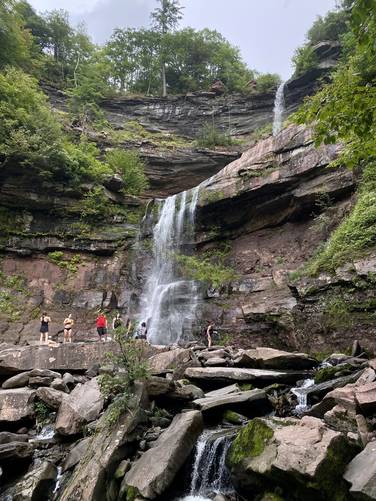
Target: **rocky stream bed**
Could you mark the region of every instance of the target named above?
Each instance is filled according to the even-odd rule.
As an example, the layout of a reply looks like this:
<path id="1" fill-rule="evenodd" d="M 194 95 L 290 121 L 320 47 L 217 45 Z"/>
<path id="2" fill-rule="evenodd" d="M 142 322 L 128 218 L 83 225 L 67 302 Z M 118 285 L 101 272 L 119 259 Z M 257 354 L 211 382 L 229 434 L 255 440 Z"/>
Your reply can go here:
<path id="1" fill-rule="evenodd" d="M 144 383 L 136 383 L 126 412 L 115 425 L 109 427 L 106 417 L 108 403 L 102 398 L 97 376 L 112 369 L 106 361 L 106 352 L 116 350 L 116 343 L 78 343 L 53 347 L 0 345 L 0 443 L 1 501 L 40 500 L 127 500 L 208 500 L 223 501 L 258 500 L 319 500 L 376 499 L 376 419 L 376 360 L 371 360 L 355 346 L 352 355 L 333 354 L 322 363 L 303 353 L 291 353 L 263 347 L 247 350 L 219 346 L 208 349 L 195 343 L 182 347 L 153 347 L 143 344 L 151 375 Z"/>

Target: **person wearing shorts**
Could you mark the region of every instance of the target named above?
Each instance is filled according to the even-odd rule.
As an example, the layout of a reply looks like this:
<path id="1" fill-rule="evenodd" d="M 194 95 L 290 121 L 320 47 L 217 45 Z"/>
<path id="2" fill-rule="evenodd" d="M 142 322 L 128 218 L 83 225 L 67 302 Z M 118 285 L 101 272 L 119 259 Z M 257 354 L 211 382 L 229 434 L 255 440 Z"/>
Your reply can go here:
<path id="1" fill-rule="evenodd" d="M 40 320 L 41 324 L 40 329 L 40 344 L 48 344 L 49 336 L 49 323 L 51 322 L 51 318 L 44 312 L 41 317 Z"/>
<path id="2" fill-rule="evenodd" d="M 72 328 L 74 324 L 74 320 L 72 318 L 72 314 L 68 314 L 70 315 L 64 320 L 64 338 L 63 343 L 71 343 L 72 341 Z"/>
<path id="3" fill-rule="evenodd" d="M 96 324 L 97 332 L 99 336 L 99 341 L 103 341 L 103 342 L 107 340 L 107 320 L 106 316 L 102 313 L 99 313 L 99 314 L 96 320 Z"/>

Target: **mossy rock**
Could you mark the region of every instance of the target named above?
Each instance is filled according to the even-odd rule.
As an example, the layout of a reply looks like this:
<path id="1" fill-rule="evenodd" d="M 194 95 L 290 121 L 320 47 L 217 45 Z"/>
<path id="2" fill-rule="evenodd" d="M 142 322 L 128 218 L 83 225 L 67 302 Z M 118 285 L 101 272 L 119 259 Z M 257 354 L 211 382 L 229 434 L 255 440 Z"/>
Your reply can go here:
<path id="1" fill-rule="evenodd" d="M 223 420 L 236 425 L 240 425 L 246 422 L 247 418 L 244 416 L 236 412 L 229 410 L 228 410 L 224 412 L 223 416 Z"/>
<path id="2" fill-rule="evenodd" d="M 328 381 L 337 377 L 347 375 L 353 373 L 353 368 L 349 363 L 344 365 L 331 367 L 326 367 L 319 370 L 315 373 L 314 380 L 315 384 L 319 384 Z"/>
<path id="3" fill-rule="evenodd" d="M 260 456 L 272 438 L 274 434 L 273 430 L 263 421 L 257 418 L 251 421 L 240 431 L 230 448 L 228 456 L 228 463 L 230 467 L 236 466 L 237 465 L 247 458 Z"/>

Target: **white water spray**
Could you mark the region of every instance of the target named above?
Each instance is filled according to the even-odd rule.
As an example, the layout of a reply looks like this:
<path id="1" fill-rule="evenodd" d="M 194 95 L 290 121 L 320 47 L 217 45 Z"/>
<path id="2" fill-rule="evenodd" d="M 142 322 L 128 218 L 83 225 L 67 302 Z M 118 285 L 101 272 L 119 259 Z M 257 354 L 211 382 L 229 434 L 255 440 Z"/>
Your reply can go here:
<path id="1" fill-rule="evenodd" d="M 153 257 L 152 268 L 141 297 L 141 306 L 140 321 L 146 321 L 148 329 L 148 340 L 153 344 L 171 345 L 180 341 L 186 333 L 190 334 L 194 320 L 199 297 L 199 286 L 194 280 L 185 280 L 180 276 L 175 263 L 175 254 L 180 252 L 193 232 L 195 214 L 199 192 L 199 186 L 188 192 L 186 191 L 158 202 L 159 206 L 158 220 L 153 229 Z"/>
<path id="2" fill-rule="evenodd" d="M 296 414 L 300 414 L 308 409 L 307 394 L 307 389 L 314 385 L 314 380 L 312 379 L 306 379 L 300 387 L 296 387 L 291 389 L 291 392 L 297 397 L 298 403 L 296 407 L 295 408 L 295 412 Z"/>
<path id="3" fill-rule="evenodd" d="M 285 99 L 284 95 L 285 89 L 285 84 L 283 81 L 279 86 L 276 93 L 274 105 L 274 109 L 273 132 L 273 136 L 277 135 L 282 129 L 283 121 L 283 117 L 285 109 Z"/>

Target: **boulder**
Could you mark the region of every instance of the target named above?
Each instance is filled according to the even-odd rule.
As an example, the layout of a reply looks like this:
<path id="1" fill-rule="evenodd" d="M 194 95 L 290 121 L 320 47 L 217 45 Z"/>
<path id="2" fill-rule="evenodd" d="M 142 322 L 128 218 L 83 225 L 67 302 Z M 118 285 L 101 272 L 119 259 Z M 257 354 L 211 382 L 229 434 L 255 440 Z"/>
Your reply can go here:
<path id="1" fill-rule="evenodd" d="M 203 423 L 202 414 L 198 411 L 190 411 L 175 416 L 170 426 L 160 436 L 155 443 L 154 447 L 145 452 L 132 466 L 126 474 L 122 483 L 120 495 L 129 498 L 128 494 L 133 493 L 134 497 L 139 495 L 148 499 L 154 499 L 162 495 L 164 491 L 168 488 L 177 473 L 191 453 L 203 428 Z"/>
<path id="2" fill-rule="evenodd" d="M 106 177 L 103 182 L 103 185 L 109 190 L 116 193 L 121 191 L 125 186 L 124 180 L 122 178 L 119 174 L 112 174 L 114 175 L 106 176 Z"/>
<path id="3" fill-rule="evenodd" d="M 295 419 L 270 421 L 257 418 L 248 423 L 240 432 L 230 448 L 227 460 L 233 480 L 242 491 L 253 492 L 276 486 L 284 487 L 289 492 L 294 492 L 298 499 L 314 498 L 315 494 L 320 499 L 344 498 L 347 488 L 341 477 L 346 465 L 355 455 L 359 449 L 348 441 L 342 434 L 328 428 L 321 420 L 312 417 L 304 416 L 300 421 Z"/>
<path id="4" fill-rule="evenodd" d="M 48 369 L 40 368 L 35 368 L 29 372 L 29 377 L 32 378 L 38 378 L 36 377 L 45 378 L 49 378 L 53 379 L 57 378 L 61 378 L 61 375 L 57 372 Z"/>
<path id="5" fill-rule="evenodd" d="M 136 384 L 133 397 L 128 404 L 129 411 L 120 417 L 119 421 L 114 426 L 109 427 L 104 414 L 98 426 L 98 431 L 94 436 L 90 438 L 86 451 L 82 459 L 76 467 L 73 477 L 60 496 L 60 501 L 86 501 L 88 500 L 99 501 L 103 500 L 103 493 L 107 490 L 106 480 L 106 476 L 111 478 L 118 464 L 125 457 L 125 453 L 124 447 L 128 438 L 134 431 L 138 424 L 147 420 L 143 409 L 147 404 L 147 394 L 142 384 Z"/>
<path id="6" fill-rule="evenodd" d="M 362 386 L 356 387 L 355 398 L 361 410 L 365 413 L 370 413 L 375 410 L 376 406 L 376 382 L 372 382 L 374 383 L 369 383 Z"/>
<path id="7" fill-rule="evenodd" d="M 0 445 L 3 444 L 14 442 L 28 442 L 29 438 L 30 437 L 26 434 L 21 434 L 8 432 L 4 431 L 5 432 L 0 432 Z"/>
<path id="8" fill-rule="evenodd" d="M 24 387 L 28 385 L 29 378 L 29 374 L 28 372 L 24 372 L 16 375 L 8 379 L 2 384 L 2 388 L 5 389 L 9 389 L 20 388 Z"/>
<path id="9" fill-rule="evenodd" d="M 62 379 L 64 383 L 68 388 L 72 389 L 74 386 L 75 385 L 75 381 L 73 375 L 68 372 L 66 372 L 65 374 L 64 372 Z"/>
<path id="10" fill-rule="evenodd" d="M 27 388 L 22 388 L 18 389 L 0 390 L 0 421 L 12 422 L 16 422 L 33 415 L 34 411 L 32 403 L 35 391 Z"/>
<path id="11" fill-rule="evenodd" d="M 236 365 L 248 367 L 269 369 L 286 370 L 299 370 L 310 369 L 316 366 L 318 363 L 315 359 L 304 353 L 292 353 L 271 348 L 260 347 L 255 349 L 245 350 L 239 353 L 235 360 Z"/>
<path id="12" fill-rule="evenodd" d="M 161 377 L 153 376 L 147 380 L 146 384 L 146 388 L 148 393 L 150 397 L 154 397 L 166 394 L 174 390 L 175 386 L 174 382 Z"/>
<path id="13" fill-rule="evenodd" d="M 354 458 L 348 465 L 344 474 L 344 479 L 351 484 L 350 492 L 355 499 L 364 500 L 376 500 L 376 442 L 371 442 L 366 445 L 365 449 L 356 456 Z"/>
<path id="14" fill-rule="evenodd" d="M 22 441 L 16 442 L 18 441 L 13 441 L 8 443 L 2 444 L 0 446 L 0 461 L 18 460 L 22 459 L 29 458 L 33 455 L 34 450 L 31 444 Z"/>
<path id="15" fill-rule="evenodd" d="M 50 387 L 55 390 L 64 392 L 65 393 L 69 393 L 69 388 L 66 384 L 63 379 L 59 378 L 61 379 L 56 378 L 51 382 Z"/>
<path id="16" fill-rule="evenodd" d="M 96 378 L 95 378 L 82 385 L 77 385 L 73 391 L 63 399 L 57 417 L 55 427 L 57 432 L 63 435 L 74 435 L 81 432 L 84 425 L 97 419 L 103 408 L 104 401 Z"/>
<path id="17" fill-rule="evenodd" d="M 184 385 L 180 387 L 176 387 L 173 391 L 167 394 L 167 398 L 171 398 L 177 400 L 186 401 L 190 401 L 195 399 L 204 398 L 204 392 L 198 387 L 189 383 L 188 385 Z"/>
<path id="18" fill-rule="evenodd" d="M 55 389 L 51 388 L 41 387 L 36 391 L 35 395 L 38 399 L 43 401 L 49 407 L 55 410 L 59 409 L 62 402 L 66 395 L 65 393 Z"/>
<path id="19" fill-rule="evenodd" d="M 54 464 L 48 461 L 43 461 L 30 471 L 19 481 L 13 486 L 8 489 L 4 492 L 4 499 L 11 499 L 14 501 L 41 501 L 50 499 L 54 488 L 57 475 L 57 469 Z"/>
<path id="20" fill-rule="evenodd" d="M 29 386 L 35 388 L 42 387 L 46 387 L 50 386 L 50 385 L 54 379 L 53 377 L 46 377 L 36 376 L 34 377 L 29 377 Z"/>
<path id="21" fill-rule="evenodd" d="M 191 367 L 185 370 L 185 374 L 189 379 L 207 381 L 227 382 L 236 381 L 244 382 L 271 383 L 292 383 L 304 377 L 304 372 L 292 371 L 288 372 L 284 371 L 275 371 L 263 369 L 227 368 L 229 367 L 220 368 L 204 367 Z"/>
<path id="22" fill-rule="evenodd" d="M 233 407 L 238 405 L 248 403 L 247 407 L 251 408 L 253 413 L 257 413 L 257 410 L 262 412 L 267 410 L 268 406 L 268 402 L 265 391 L 256 389 L 255 390 L 243 391 L 222 396 L 207 397 L 195 400 L 194 399 L 193 406 L 203 412 L 211 410 L 229 407 Z"/>
<path id="23" fill-rule="evenodd" d="M 148 362 L 151 370 L 153 374 L 162 374 L 176 368 L 177 366 L 187 364 L 191 359 L 191 353 L 189 349 L 175 348 L 165 352 L 159 353 L 151 357 Z"/>
<path id="24" fill-rule="evenodd" d="M 227 395 L 233 393 L 237 393 L 241 390 L 238 384 L 234 384 L 218 389 L 219 390 L 214 390 L 210 392 L 205 393 L 205 396 L 208 397 L 222 396 Z"/>
<path id="25" fill-rule="evenodd" d="M 204 364 L 205 366 L 214 367 L 226 366 L 229 365 L 229 360 L 224 358 L 214 357 L 216 358 L 210 358 L 206 360 L 205 360 Z"/>
<path id="26" fill-rule="evenodd" d="M 72 468 L 78 464 L 84 455 L 92 438 L 88 437 L 74 444 L 67 456 L 62 466 L 62 473 Z"/>
<path id="27" fill-rule="evenodd" d="M 106 354 L 110 351 L 117 351 L 117 343 L 109 342 L 107 343 L 68 343 L 53 347 L 41 345 L 31 346 L 13 346 L 7 345 L 0 349 L 0 375 L 9 375 L 24 371 L 32 371 L 32 377 L 37 376 L 47 376 L 52 374 L 45 371 L 48 370 L 72 371 L 81 370 L 86 370 L 94 364 L 105 360 Z M 32 369 L 39 369 L 43 371 L 42 373 Z M 55 378 L 61 375 L 55 372 Z"/>

